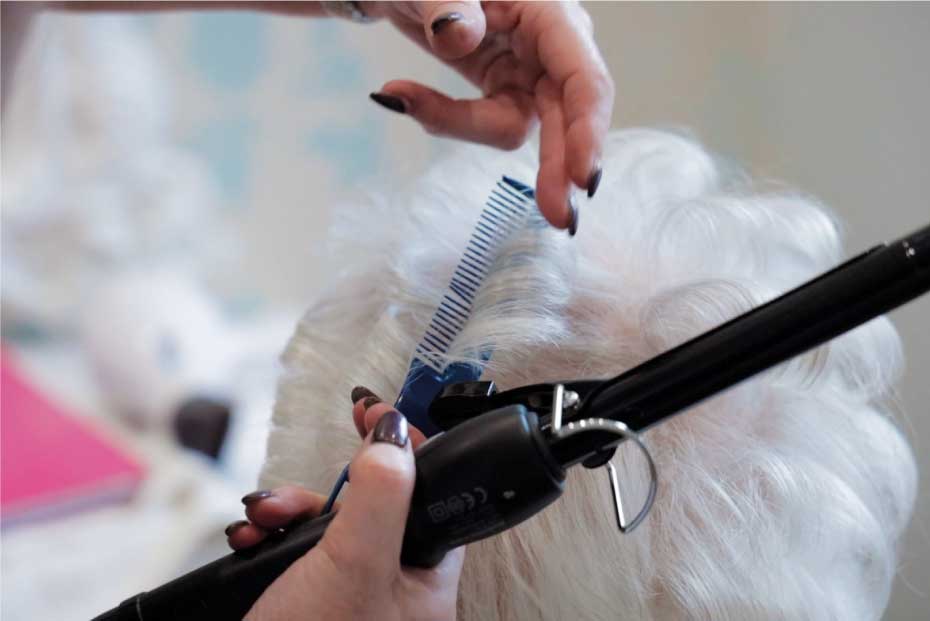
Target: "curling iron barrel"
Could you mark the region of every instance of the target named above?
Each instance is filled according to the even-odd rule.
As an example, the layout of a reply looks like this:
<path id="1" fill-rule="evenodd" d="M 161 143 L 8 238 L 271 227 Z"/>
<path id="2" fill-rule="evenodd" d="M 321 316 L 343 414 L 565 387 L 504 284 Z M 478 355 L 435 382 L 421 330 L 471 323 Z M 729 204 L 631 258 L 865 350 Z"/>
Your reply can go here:
<path id="1" fill-rule="evenodd" d="M 592 415 L 621 421 L 634 431 L 642 431 L 693 405 L 754 375 L 813 348 L 909 301 L 930 290 L 930 225 L 894 242 L 877 246 L 810 281 L 602 384 L 586 398 L 582 407 L 572 418 L 581 419 Z M 594 433 L 558 441 L 552 448 L 557 460 L 565 467 L 582 461 L 618 442 L 617 437 Z"/>

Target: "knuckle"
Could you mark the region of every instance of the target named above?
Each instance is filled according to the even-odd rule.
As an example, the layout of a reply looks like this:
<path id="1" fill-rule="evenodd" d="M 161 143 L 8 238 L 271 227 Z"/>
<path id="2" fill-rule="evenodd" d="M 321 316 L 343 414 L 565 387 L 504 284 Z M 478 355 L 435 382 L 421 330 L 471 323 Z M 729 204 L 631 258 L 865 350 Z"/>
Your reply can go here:
<path id="1" fill-rule="evenodd" d="M 412 487 L 414 476 L 413 463 L 408 459 L 397 459 L 400 455 L 389 455 L 385 452 L 369 448 L 356 458 L 354 465 L 358 474 L 370 484 L 388 492 L 401 493 Z M 391 447 L 391 451 L 398 451 L 395 447 Z M 357 476 L 353 472 L 353 479 Z"/>
<path id="2" fill-rule="evenodd" d="M 562 153 L 547 151 L 541 152 L 539 162 L 541 172 L 544 170 L 548 173 L 557 173 L 562 170 L 564 154 Z"/>
<path id="3" fill-rule="evenodd" d="M 502 129 L 497 136 L 497 142 L 498 146 L 506 150 L 515 150 L 521 147 L 526 141 L 532 127 L 532 123 L 525 120 L 518 123 L 514 124 Z"/>
<path id="4" fill-rule="evenodd" d="M 612 79 L 606 71 L 597 71 L 592 78 L 592 84 L 596 95 L 600 98 L 613 98 L 615 87 Z"/>
<path id="5" fill-rule="evenodd" d="M 353 581 L 357 581 L 361 584 L 367 584 L 381 569 L 372 561 L 373 555 L 362 550 L 357 546 L 338 539 L 331 539 L 324 537 L 318 547 L 326 563 L 336 575 L 341 576 Z M 319 576 L 309 576 L 310 582 Z"/>
<path id="6" fill-rule="evenodd" d="M 298 485 L 292 484 L 285 484 L 277 487 L 273 490 L 274 494 L 279 497 L 286 497 L 299 496 L 306 490 Z"/>
<path id="7" fill-rule="evenodd" d="M 510 133 L 507 135 L 502 137 L 498 142 L 498 146 L 502 149 L 508 151 L 513 151 L 519 148 L 525 142 L 514 133 Z"/>
<path id="8" fill-rule="evenodd" d="M 441 116 L 436 114 L 433 110 L 424 106 L 418 111 L 414 117 L 428 135 L 441 136 L 444 132 L 444 124 Z"/>
<path id="9" fill-rule="evenodd" d="M 443 136 L 444 134 L 442 126 L 434 123 L 423 122 L 422 126 L 426 133 L 433 136 Z"/>

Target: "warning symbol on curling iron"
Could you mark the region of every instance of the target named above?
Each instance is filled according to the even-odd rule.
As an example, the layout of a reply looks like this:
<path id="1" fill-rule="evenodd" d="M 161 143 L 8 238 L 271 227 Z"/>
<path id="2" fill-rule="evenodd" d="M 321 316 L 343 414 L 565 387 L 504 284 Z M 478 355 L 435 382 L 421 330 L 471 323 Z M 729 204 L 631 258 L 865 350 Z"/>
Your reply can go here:
<path id="1" fill-rule="evenodd" d="M 448 519 L 449 515 L 444 502 L 440 501 L 440 502 L 433 503 L 428 506 L 428 512 L 431 520 L 435 525 Z"/>
<path id="2" fill-rule="evenodd" d="M 459 496 L 452 496 L 446 500 L 446 505 L 449 512 L 454 515 L 459 515 L 464 513 L 466 505 L 462 498 Z M 466 496 L 463 493 L 462 496 Z"/>
<path id="3" fill-rule="evenodd" d="M 476 487 L 472 489 L 472 493 L 466 492 L 451 496 L 444 501 L 439 501 L 428 505 L 427 510 L 431 521 L 435 524 L 440 523 L 448 519 L 452 516 L 457 516 L 471 511 L 477 507 L 486 503 L 488 495 L 485 489 L 481 487 Z"/>

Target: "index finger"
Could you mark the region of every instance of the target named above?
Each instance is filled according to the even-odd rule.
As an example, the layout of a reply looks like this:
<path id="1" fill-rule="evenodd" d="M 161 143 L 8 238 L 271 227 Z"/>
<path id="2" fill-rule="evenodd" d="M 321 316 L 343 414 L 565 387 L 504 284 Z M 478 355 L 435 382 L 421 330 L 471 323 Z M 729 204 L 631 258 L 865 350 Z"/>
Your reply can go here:
<path id="1" fill-rule="evenodd" d="M 568 175 L 576 186 L 589 190 L 589 196 L 596 187 L 599 162 L 604 140 L 610 125 L 614 96 L 614 85 L 593 39 L 593 30 L 590 18 L 584 9 L 576 3 L 533 3 L 525 8 L 529 11 L 541 11 L 532 22 L 534 26 L 530 35 L 535 37 L 535 50 L 541 65 L 560 91 L 565 127 L 565 157 Z"/>

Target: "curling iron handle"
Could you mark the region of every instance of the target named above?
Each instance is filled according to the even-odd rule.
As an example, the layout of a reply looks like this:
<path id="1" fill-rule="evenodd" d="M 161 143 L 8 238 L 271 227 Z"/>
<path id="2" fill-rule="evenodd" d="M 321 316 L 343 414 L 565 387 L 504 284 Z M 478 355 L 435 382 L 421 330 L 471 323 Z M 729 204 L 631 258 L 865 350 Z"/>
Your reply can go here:
<path id="1" fill-rule="evenodd" d="M 417 479 L 406 529 L 401 561 L 406 565 L 432 567 L 439 563 L 449 550 L 497 534 L 529 518 L 557 499 L 562 494 L 565 472 L 551 454 L 548 442 L 540 429 L 537 415 L 521 405 L 511 405 L 471 419 L 428 441 L 417 452 Z"/>
<path id="2" fill-rule="evenodd" d="M 270 535 L 266 540 L 251 548 L 230 554 L 150 591 L 141 593 L 122 602 L 120 606 L 97 617 L 92 621 L 141 621 L 185 619 L 242 619 L 266 588 L 295 561 L 318 543 L 336 513 L 331 513 L 294 526 L 284 533 Z"/>
<path id="3" fill-rule="evenodd" d="M 486 413 L 428 441 L 416 451 L 417 478 L 406 527 L 401 560 L 405 565 L 432 567 L 439 563 L 450 549 L 493 535 L 524 521 L 558 498 L 563 490 L 564 471 L 551 455 L 535 414 L 519 404 Z M 175 621 L 209 619 L 219 621 L 240 620 L 273 581 L 320 540 L 335 514 L 331 513 L 273 535 L 256 546 L 226 556 L 158 588 L 126 600 L 117 608 L 98 617 L 94 621 Z"/>

